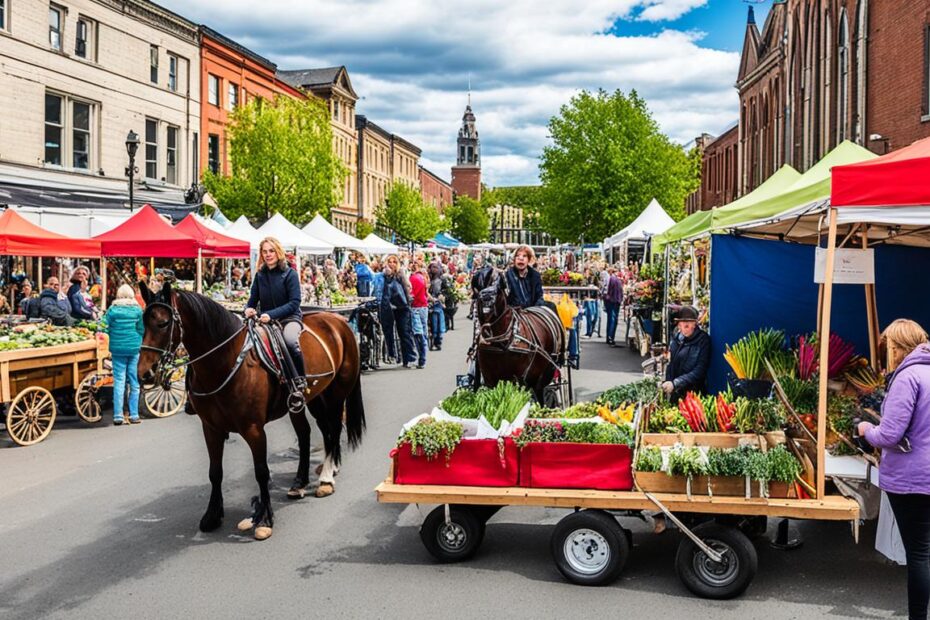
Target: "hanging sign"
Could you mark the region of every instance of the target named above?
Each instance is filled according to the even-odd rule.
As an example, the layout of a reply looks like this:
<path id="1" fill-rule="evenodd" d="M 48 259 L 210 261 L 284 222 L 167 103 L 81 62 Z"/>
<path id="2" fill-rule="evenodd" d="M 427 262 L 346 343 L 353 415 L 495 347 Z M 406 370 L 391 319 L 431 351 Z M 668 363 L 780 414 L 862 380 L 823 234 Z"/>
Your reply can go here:
<path id="1" fill-rule="evenodd" d="M 860 249 L 838 248 L 835 252 L 833 275 L 833 284 L 874 284 L 875 278 L 874 249 Z M 825 282 L 825 275 L 827 252 L 825 248 L 817 247 L 816 251 L 814 273 L 814 282 L 819 284 Z"/>

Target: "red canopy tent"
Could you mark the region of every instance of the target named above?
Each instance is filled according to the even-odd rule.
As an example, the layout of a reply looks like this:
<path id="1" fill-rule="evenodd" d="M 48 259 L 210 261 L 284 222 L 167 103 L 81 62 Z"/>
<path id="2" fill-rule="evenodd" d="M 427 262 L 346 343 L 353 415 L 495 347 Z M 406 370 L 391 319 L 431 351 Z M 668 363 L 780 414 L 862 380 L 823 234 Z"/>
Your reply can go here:
<path id="1" fill-rule="evenodd" d="M 849 165 L 837 166 L 832 169 L 831 204 L 835 207 L 868 206 L 930 206 L 930 185 L 927 181 L 930 176 L 930 137 L 917 141 L 908 146 L 871 160 Z"/>
<path id="2" fill-rule="evenodd" d="M 176 225 L 175 229 L 195 239 L 201 247 L 201 255 L 205 258 L 250 258 L 250 246 L 248 242 L 233 238 L 213 230 L 198 220 L 193 214 L 189 214 L 180 223 Z"/>
<path id="3" fill-rule="evenodd" d="M 101 242 L 91 239 L 80 239 L 67 237 L 47 230 L 30 222 L 11 209 L 6 209 L 0 217 L 0 254 L 40 257 L 45 256 L 54 256 L 84 258 L 101 257 Z"/>
<path id="4" fill-rule="evenodd" d="M 194 238 L 177 230 L 163 219 L 150 205 L 146 204 L 139 212 L 118 226 L 93 238 L 101 244 L 103 255 L 109 257 L 198 258 L 199 244 Z"/>

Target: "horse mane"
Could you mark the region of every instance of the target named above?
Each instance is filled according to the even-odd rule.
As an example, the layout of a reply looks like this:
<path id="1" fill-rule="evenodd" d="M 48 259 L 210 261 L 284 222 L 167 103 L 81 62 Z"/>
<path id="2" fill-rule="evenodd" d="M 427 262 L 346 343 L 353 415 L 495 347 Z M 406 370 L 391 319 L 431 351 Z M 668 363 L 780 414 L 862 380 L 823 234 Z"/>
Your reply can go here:
<path id="1" fill-rule="evenodd" d="M 229 337 L 241 327 L 241 322 L 235 315 L 208 297 L 192 292 L 176 290 L 174 292 L 179 302 L 183 303 L 185 308 L 197 324 L 200 331 L 210 342 L 218 342 Z"/>

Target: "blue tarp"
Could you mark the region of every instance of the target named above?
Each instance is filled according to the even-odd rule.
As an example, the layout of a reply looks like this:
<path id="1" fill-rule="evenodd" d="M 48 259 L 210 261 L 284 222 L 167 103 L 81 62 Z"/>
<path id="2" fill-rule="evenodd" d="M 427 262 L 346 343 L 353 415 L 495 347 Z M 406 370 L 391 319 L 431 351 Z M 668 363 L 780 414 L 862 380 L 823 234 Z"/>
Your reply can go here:
<path id="1" fill-rule="evenodd" d="M 749 332 L 765 327 L 781 328 L 789 337 L 815 331 L 817 320 L 818 286 L 813 282 L 814 246 L 722 235 L 712 237 L 710 334 L 712 343 L 711 365 L 708 377 L 708 389 L 713 392 L 725 389 L 728 366 L 723 357 L 727 343 L 733 343 Z M 876 250 L 876 294 L 878 301 L 879 323 L 881 330 L 896 318 L 911 318 L 926 328 L 930 327 L 930 289 L 922 276 L 930 271 L 930 250 L 896 246 L 878 246 Z M 833 289 L 831 331 L 852 342 L 859 353 L 867 356 L 869 352 L 864 287 L 860 285 L 836 285 Z"/>
<path id="2" fill-rule="evenodd" d="M 440 232 L 432 240 L 435 245 L 439 247 L 453 249 L 458 248 L 462 243 L 446 233 Z"/>

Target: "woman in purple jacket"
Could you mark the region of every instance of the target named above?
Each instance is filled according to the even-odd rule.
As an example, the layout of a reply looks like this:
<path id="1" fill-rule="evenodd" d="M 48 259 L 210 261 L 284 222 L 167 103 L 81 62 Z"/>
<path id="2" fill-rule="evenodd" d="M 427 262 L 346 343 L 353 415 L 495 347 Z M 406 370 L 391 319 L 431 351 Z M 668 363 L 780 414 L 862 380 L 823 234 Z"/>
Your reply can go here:
<path id="1" fill-rule="evenodd" d="M 878 482 L 888 496 L 902 539 L 907 559 L 909 619 L 926 620 L 930 598 L 930 347 L 927 334 L 916 322 L 900 319 L 893 322 L 883 333 L 888 349 L 891 374 L 882 410 L 882 421 L 877 427 L 865 421 L 859 424 L 858 431 L 871 445 L 883 449 Z"/>

